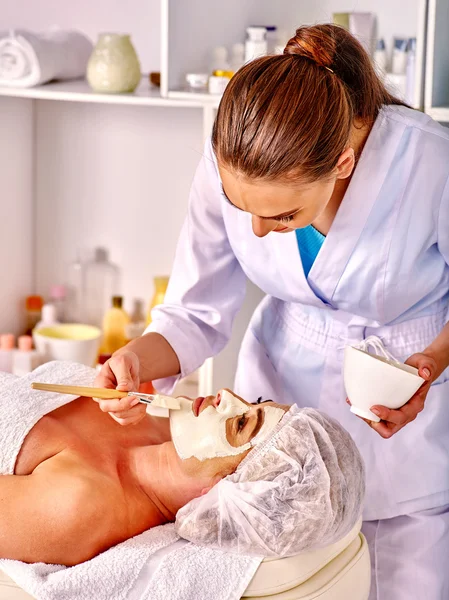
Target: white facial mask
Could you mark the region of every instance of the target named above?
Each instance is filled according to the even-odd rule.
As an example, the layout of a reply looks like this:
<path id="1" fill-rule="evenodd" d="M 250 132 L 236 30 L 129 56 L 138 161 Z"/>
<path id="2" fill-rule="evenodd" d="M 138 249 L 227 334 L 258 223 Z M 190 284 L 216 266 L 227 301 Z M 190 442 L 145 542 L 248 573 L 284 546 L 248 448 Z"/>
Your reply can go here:
<path id="1" fill-rule="evenodd" d="M 170 427 L 173 443 L 180 458 L 184 459 L 195 457 L 201 461 L 210 458 L 238 455 L 243 452 L 266 439 L 285 413 L 282 409 L 264 406 L 264 422 L 258 434 L 249 442 L 238 447 L 231 446 L 226 437 L 226 421 L 231 418 L 242 415 L 251 409 L 229 392 L 224 389 L 221 393 L 221 401 L 217 408 L 210 406 L 203 410 L 197 418 L 192 412 L 192 402 L 184 398 L 180 398 L 181 409 L 170 411 Z"/>

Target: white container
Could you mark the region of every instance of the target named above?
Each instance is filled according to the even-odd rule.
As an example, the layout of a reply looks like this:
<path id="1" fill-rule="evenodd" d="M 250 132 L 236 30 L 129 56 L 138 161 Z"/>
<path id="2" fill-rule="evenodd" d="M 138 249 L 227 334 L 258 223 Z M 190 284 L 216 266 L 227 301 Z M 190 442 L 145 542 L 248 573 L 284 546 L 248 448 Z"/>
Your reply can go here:
<path id="1" fill-rule="evenodd" d="M 65 315 L 64 321 L 73 323 L 84 321 L 83 309 L 83 305 L 85 282 L 84 283 L 85 267 L 80 255 L 80 251 L 78 249 L 76 260 L 68 266 L 66 278 L 67 288 L 67 295 Z"/>
<path id="2" fill-rule="evenodd" d="M 57 316 L 57 311 L 56 307 L 52 304 L 44 304 L 42 308 L 42 314 L 41 312 L 42 319 L 36 324 L 36 328 L 41 328 L 47 326 L 51 326 L 59 324 Z"/>
<path id="3" fill-rule="evenodd" d="M 378 405 L 385 406 L 391 409 L 398 409 L 408 402 L 425 381 L 418 374 L 418 370 L 408 365 L 390 361 L 385 358 L 347 345 L 345 349 L 344 364 L 344 383 L 347 395 L 351 403 L 351 410 L 354 414 L 374 422 L 379 422 L 380 418 L 370 411 L 371 407 Z"/>
<path id="4" fill-rule="evenodd" d="M 416 104 L 415 99 L 416 66 L 416 38 L 410 38 L 408 42 L 407 56 L 406 73 L 406 90 L 405 97 L 406 103 L 413 107 Z"/>
<path id="5" fill-rule="evenodd" d="M 210 67 L 210 71 L 211 75 L 215 71 L 230 71 L 230 65 L 228 61 L 228 51 L 226 47 L 222 46 L 218 46 L 213 49 L 212 53 L 212 57 Z"/>
<path id="6" fill-rule="evenodd" d="M 272 55 L 276 53 L 276 49 L 279 44 L 279 40 L 278 31 L 276 26 L 266 26 L 267 53 L 267 54 Z"/>
<path id="7" fill-rule="evenodd" d="M 129 35 L 111 33 L 100 35 L 96 46 L 89 60 L 86 75 L 89 84 L 94 91 L 101 93 L 132 93 L 141 81 L 141 70 L 139 61 Z"/>
<path id="8" fill-rule="evenodd" d="M 31 336 L 26 335 L 18 337 L 18 349 L 13 351 L 12 371 L 15 376 L 22 376 L 33 371 L 35 369 L 43 362 L 43 356 L 38 351 L 33 349 L 33 341 Z"/>
<path id="9" fill-rule="evenodd" d="M 247 39 L 245 43 L 245 62 L 248 62 L 256 58 L 267 55 L 267 43 L 266 36 L 267 32 L 265 27 L 249 27 L 246 29 L 247 35 Z"/>
<path id="10" fill-rule="evenodd" d="M 95 252 L 95 258 L 85 264 L 84 288 L 83 301 L 83 321 L 89 324 L 101 328 L 104 315 L 111 305 L 112 297 L 118 295 L 120 291 L 119 272 L 118 267 L 110 262 L 108 258 L 108 251 L 102 248 L 97 248 Z"/>
<path id="11" fill-rule="evenodd" d="M 5 372 L 12 373 L 12 363 L 14 348 L 15 340 L 15 336 L 12 334 L 2 334 L 0 337 L 0 372 Z"/>
<path id="12" fill-rule="evenodd" d="M 55 360 L 66 360 L 81 363 L 93 367 L 96 363 L 102 334 L 100 329 L 89 325 L 73 324 L 60 324 L 50 327 L 46 327 L 39 329 L 34 329 L 33 334 L 34 343 L 36 348 L 46 361 Z"/>
<path id="13" fill-rule="evenodd" d="M 66 321 L 67 303 L 67 290 L 65 286 L 60 284 L 51 286 L 50 293 L 49 304 L 55 305 L 56 313 L 56 317 L 58 322 L 62 322 Z"/>
<path id="14" fill-rule="evenodd" d="M 406 75 L 407 59 L 407 40 L 399 38 L 395 38 L 394 43 L 392 59 L 392 73 L 396 75 Z"/>
<path id="15" fill-rule="evenodd" d="M 387 71 L 388 61 L 386 48 L 385 43 L 383 39 L 379 39 L 377 43 L 376 48 L 373 59 L 376 70 L 379 76 L 383 79 Z"/>
<path id="16" fill-rule="evenodd" d="M 203 93 L 207 92 L 209 75 L 205 73 L 187 73 L 186 75 L 187 91 L 194 93 Z"/>
<path id="17" fill-rule="evenodd" d="M 241 43 L 237 43 L 232 46 L 231 52 L 230 65 L 230 70 L 234 73 L 240 69 L 244 65 L 245 61 L 245 45 Z"/>
<path id="18" fill-rule="evenodd" d="M 226 87 L 230 80 L 228 77 L 218 76 L 211 76 L 209 79 L 209 85 L 208 89 L 210 94 L 216 95 L 220 95 L 224 93 Z"/>

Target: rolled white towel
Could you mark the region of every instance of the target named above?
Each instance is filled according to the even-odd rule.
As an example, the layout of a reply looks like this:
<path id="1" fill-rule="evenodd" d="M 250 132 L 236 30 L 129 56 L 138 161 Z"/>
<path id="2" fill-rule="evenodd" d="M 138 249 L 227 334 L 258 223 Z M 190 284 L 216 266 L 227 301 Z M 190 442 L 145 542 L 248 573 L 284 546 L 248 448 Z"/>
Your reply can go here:
<path id="1" fill-rule="evenodd" d="M 37 34 L 24 30 L 18 30 L 0 33 L 0 86 L 28 88 L 55 80 L 65 80 L 76 79 L 84 76 L 89 58 L 93 49 L 91 41 L 84 35 L 76 31 L 64 31 L 55 29 L 45 33 Z"/>

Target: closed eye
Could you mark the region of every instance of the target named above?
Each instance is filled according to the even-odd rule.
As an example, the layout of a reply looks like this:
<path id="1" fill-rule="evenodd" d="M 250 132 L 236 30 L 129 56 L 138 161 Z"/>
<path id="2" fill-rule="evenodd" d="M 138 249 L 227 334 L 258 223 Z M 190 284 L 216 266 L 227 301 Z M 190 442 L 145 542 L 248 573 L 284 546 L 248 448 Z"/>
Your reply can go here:
<path id="1" fill-rule="evenodd" d="M 239 419 L 238 422 L 238 432 L 241 432 L 245 426 L 246 422 L 246 417 L 244 413 Z"/>
<path id="2" fill-rule="evenodd" d="M 295 215 L 294 214 L 286 216 L 276 218 L 275 220 L 282 223 L 287 223 L 292 221 Z"/>

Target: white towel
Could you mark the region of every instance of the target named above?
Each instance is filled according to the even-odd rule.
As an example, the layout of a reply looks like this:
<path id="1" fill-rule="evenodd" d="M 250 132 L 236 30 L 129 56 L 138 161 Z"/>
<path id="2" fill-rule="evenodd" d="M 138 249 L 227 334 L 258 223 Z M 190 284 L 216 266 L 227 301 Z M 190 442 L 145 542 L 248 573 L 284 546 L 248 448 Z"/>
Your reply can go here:
<path id="1" fill-rule="evenodd" d="M 173 524 L 167 524 L 147 531 L 116 546 L 88 561 L 76 566 L 68 568 L 60 565 L 32 564 L 0 559 L 0 568 L 27 592 L 38 600 L 212 600 L 239 600 L 260 564 L 261 559 L 227 554 L 223 552 L 200 547 L 180 539 L 175 532 Z M 0 374 L 0 474 L 13 474 L 16 458 L 27 433 L 42 416 L 75 398 L 71 396 L 31 390 L 31 381 L 85 385 L 91 385 L 95 376 L 95 371 L 85 366 L 64 362 L 53 362 L 42 366 L 33 373 L 21 378 Z"/>
<path id="2" fill-rule="evenodd" d="M 93 49 L 91 41 L 84 35 L 76 31 L 64 31 L 55 29 L 45 33 L 38 34 L 23 30 L 0 33 L 0 86 L 28 88 L 54 80 L 65 80 L 76 79 L 84 76 L 89 58 Z"/>

